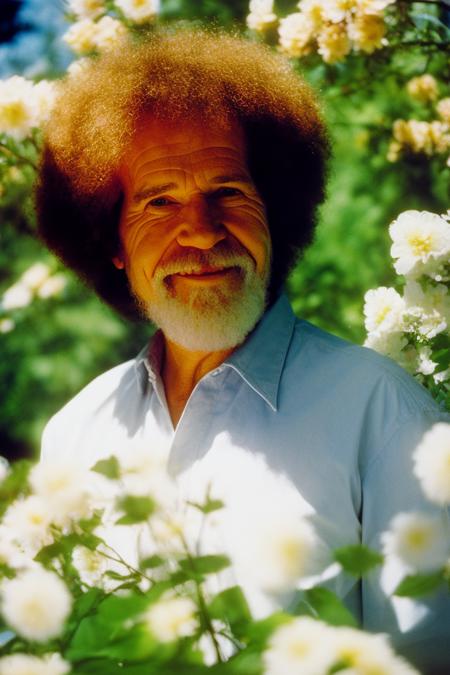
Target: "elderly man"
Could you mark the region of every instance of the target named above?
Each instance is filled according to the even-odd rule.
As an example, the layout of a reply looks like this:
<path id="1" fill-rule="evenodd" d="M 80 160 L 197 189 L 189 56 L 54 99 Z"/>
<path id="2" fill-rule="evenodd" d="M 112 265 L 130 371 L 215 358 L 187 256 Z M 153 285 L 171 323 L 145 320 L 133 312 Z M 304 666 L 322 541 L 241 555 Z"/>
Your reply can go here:
<path id="1" fill-rule="evenodd" d="M 328 550 L 360 541 L 379 549 L 381 534 L 399 511 L 432 511 L 412 474 L 412 452 L 426 429 L 444 416 L 424 390 L 392 362 L 366 349 L 349 344 L 295 318 L 281 287 L 298 254 L 311 239 L 317 206 L 322 201 L 328 142 L 313 94 L 281 58 L 263 47 L 233 37 L 197 31 L 161 32 L 138 43 L 128 42 L 64 82 L 56 109 L 47 130 L 37 193 L 40 232 L 48 245 L 107 301 L 128 318 L 147 317 L 160 329 L 138 356 L 95 379 L 50 421 L 43 436 L 43 458 L 74 456 L 87 465 L 138 442 L 151 451 L 164 449 L 169 472 L 187 487 L 207 478 L 221 480 L 230 501 L 245 493 L 249 504 L 272 478 L 280 496 L 289 494 L 293 512 L 310 517 Z M 365 629 L 392 633 L 396 646 L 420 664 L 443 666 L 450 619 L 448 596 L 435 595 L 419 602 L 391 598 L 398 572 L 389 570 L 381 580 L 373 573 L 361 584 L 346 576 L 328 582 L 361 619 Z M 273 597 L 252 596 L 255 613 L 273 610 Z M 277 505 L 277 491 L 266 492 L 270 507 Z"/>

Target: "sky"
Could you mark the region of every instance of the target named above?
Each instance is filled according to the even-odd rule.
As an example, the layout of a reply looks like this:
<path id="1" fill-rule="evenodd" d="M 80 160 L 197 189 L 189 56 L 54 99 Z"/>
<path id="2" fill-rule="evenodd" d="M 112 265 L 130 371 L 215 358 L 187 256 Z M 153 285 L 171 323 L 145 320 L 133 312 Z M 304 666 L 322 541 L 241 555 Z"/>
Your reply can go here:
<path id="1" fill-rule="evenodd" d="M 8 41 L 0 44 L 0 78 L 6 78 L 15 74 L 21 74 L 27 77 L 38 78 L 61 72 L 66 68 L 72 57 L 69 50 L 61 40 L 61 36 L 67 29 L 69 24 L 64 20 L 64 0 L 19 0 L 20 7 L 16 16 L 16 24 L 27 29 L 21 30 Z M 0 14 L 2 5 L 4 0 L 0 0 Z"/>

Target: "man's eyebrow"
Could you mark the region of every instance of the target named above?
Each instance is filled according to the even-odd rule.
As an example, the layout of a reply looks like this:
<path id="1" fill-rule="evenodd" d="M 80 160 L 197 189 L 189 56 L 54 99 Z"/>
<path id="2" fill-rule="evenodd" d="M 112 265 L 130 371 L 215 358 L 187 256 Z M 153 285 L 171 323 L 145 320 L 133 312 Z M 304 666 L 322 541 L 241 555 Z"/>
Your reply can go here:
<path id="1" fill-rule="evenodd" d="M 177 183 L 169 183 L 161 184 L 142 189 L 133 196 L 133 202 L 137 203 L 143 200 L 166 191 L 167 190 L 175 189 L 177 187 Z"/>
<path id="2" fill-rule="evenodd" d="M 236 182 L 251 183 L 249 176 L 243 173 L 236 173 L 232 174 L 229 174 L 216 176 L 211 179 L 211 182 L 215 184 Z"/>

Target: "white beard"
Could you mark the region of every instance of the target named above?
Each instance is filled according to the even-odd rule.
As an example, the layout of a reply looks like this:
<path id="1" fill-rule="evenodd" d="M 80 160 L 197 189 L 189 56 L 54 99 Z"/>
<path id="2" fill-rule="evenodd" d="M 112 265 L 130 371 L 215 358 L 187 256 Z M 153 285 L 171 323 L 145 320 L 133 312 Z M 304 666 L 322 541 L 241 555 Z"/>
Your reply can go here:
<path id="1" fill-rule="evenodd" d="M 242 343 L 261 317 L 265 308 L 269 264 L 263 278 L 256 271 L 254 262 L 247 253 L 230 251 L 221 253 L 203 252 L 186 257 L 179 261 L 162 266 L 158 269 L 152 283 L 152 300 L 146 301 L 138 300 L 141 312 L 158 326 L 169 340 L 190 351 L 219 351 L 233 348 Z M 180 299 L 170 283 L 170 275 L 181 271 L 188 273 L 197 271 L 201 264 L 235 266 L 239 268 L 239 273 L 233 272 L 233 278 L 213 286 L 193 288 L 189 293 L 188 300 Z"/>

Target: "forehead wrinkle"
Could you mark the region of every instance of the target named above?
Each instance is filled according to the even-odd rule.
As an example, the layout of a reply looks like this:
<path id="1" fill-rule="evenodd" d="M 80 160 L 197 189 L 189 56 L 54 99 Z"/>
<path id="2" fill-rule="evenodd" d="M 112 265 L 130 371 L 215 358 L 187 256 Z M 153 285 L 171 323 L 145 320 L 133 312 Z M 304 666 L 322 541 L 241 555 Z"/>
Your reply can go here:
<path id="1" fill-rule="evenodd" d="M 131 172 L 135 173 L 142 167 L 162 160 L 166 160 L 170 162 L 178 162 L 182 165 L 189 164 L 193 165 L 205 160 L 205 154 L 207 159 L 230 159 L 245 163 L 245 154 L 241 153 L 240 149 L 229 146 L 210 146 L 182 152 L 172 153 L 169 152 L 161 153 L 162 146 L 152 147 L 143 148 L 131 157 L 128 157 L 126 161 Z M 152 156 L 154 151 L 157 156 Z M 150 155 L 147 159 L 144 155 Z M 164 146 L 162 147 L 166 148 L 171 146 Z M 176 166 L 171 168 L 177 168 Z"/>

